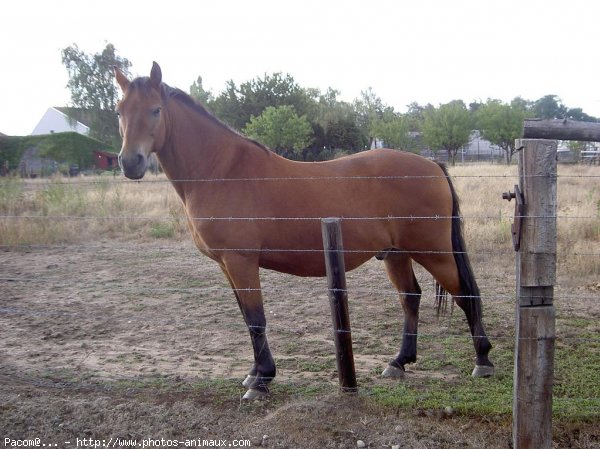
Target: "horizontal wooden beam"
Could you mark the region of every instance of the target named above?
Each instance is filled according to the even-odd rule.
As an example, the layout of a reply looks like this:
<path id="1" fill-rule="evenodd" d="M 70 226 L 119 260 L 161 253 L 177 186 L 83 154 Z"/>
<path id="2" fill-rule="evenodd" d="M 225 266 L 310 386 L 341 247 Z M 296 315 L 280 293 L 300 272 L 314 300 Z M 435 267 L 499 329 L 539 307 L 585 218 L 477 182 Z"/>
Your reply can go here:
<path id="1" fill-rule="evenodd" d="M 575 121 L 558 119 L 550 120 L 532 118 L 532 119 L 524 119 L 523 138 L 536 139 L 567 140 L 600 142 L 600 123 Z"/>

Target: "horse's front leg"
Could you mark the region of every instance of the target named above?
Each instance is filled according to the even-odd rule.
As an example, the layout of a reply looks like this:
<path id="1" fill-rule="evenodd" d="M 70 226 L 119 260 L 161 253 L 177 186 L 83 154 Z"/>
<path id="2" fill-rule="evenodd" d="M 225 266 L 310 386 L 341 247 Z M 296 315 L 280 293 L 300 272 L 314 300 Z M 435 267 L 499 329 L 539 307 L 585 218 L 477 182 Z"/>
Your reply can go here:
<path id="1" fill-rule="evenodd" d="M 417 340 L 419 309 L 421 294 L 421 289 L 414 274 L 411 259 L 401 254 L 394 253 L 390 253 L 385 259 L 386 268 L 390 279 L 399 292 L 404 314 L 404 328 L 402 342 L 400 350 L 396 357 L 389 364 L 382 373 L 382 377 L 395 378 L 400 378 L 404 377 L 405 367 L 406 363 L 414 363 L 417 359 Z"/>
<path id="2" fill-rule="evenodd" d="M 241 311 L 250 334 L 254 355 L 254 364 L 243 385 L 249 388 L 243 399 L 256 399 L 269 393 L 268 385 L 276 375 L 276 367 L 268 343 L 266 333 L 266 322 L 259 276 L 258 262 L 251 257 L 236 255 L 227 255 L 221 266 L 232 286 Z"/>

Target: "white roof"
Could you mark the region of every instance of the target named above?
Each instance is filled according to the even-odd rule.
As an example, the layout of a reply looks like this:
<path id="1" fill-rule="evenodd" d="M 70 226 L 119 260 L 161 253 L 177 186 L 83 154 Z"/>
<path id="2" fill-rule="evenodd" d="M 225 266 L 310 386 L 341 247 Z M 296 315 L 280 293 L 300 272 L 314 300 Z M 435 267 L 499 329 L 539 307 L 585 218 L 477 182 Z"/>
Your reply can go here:
<path id="1" fill-rule="evenodd" d="M 56 109 L 51 107 L 46 112 L 32 132 L 31 135 L 36 135 L 66 132 L 76 132 L 84 135 L 88 135 L 90 130 L 89 127 L 73 119 L 70 119 L 67 115 Z"/>

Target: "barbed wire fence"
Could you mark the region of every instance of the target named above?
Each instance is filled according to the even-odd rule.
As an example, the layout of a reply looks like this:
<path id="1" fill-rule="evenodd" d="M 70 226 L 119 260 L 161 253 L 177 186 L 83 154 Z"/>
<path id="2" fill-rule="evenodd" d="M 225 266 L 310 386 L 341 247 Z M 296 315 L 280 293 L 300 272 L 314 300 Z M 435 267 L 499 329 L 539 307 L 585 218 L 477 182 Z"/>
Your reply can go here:
<path id="1" fill-rule="evenodd" d="M 114 295 L 160 295 L 177 293 L 202 298 L 229 297 L 231 291 L 222 280 L 217 286 L 171 287 L 130 285 L 127 281 L 112 281 L 103 289 L 98 289 L 97 284 L 77 285 L 76 281 L 66 281 L 53 276 L 42 276 L 27 273 L 13 274 L 5 267 L 0 277 L 1 290 L 12 292 L 23 284 L 36 287 L 41 294 L 49 289 L 59 293 L 71 289 L 97 289 L 97 295 L 109 290 Z M 233 307 L 228 310 L 232 317 L 240 318 L 237 322 L 219 323 L 217 319 L 210 328 L 196 329 L 198 322 L 207 316 L 169 316 L 168 312 L 161 318 L 140 317 L 136 313 L 96 316 L 91 319 L 106 320 L 124 325 L 140 324 L 154 326 L 171 325 L 178 329 L 185 327 L 197 333 L 200 339 L 213 335 L 224 326 L 238 335 L 245 336 L 247 330 L 235 308 L 234 301 L 230 301 Z M 40 252 L 65 248 L 87 252 L 109 251 L 135 259 L 148 257 L 138 245 L 120 246 L 89 244 L 77 244 L 63 245 L 52 244 L 48 245 L 6 245 L 0 247 L 12 257 L 25 251 Z M 39 307 L 22 307 L 5 297 L 0 308 L 0 318 L 57 318 L 68 319 L 89 318 L 87 313 L 63 307 L 59 309 L 52 303 Z M 107 216 L 47 215 L 27 215 L 3 214 L 0 219 L 6 221 L 39 220 L 89 221 L 100 220 L 171 220 L 171 216 L 128 215 Z M 463 325 L 458 330 L 457 317 L 450 315 L 441 319 L 439 332 L 421 332 L 417 334 L 420 341 L 446 339 L 463 341 L 468 348 L 471 338 Z M 299 298 L 310 301 L 317 290 L 313 287 L 291 287 L 287 282 L 280 284 L 266 281 L 261 289 L 267 298 L 290 296 L 295 301 Z M 105 381 L 85 382 L 51 381 L 43 377 L 32 377 L 18 373 L 9 373 L 17 380 L 62 388 L 84 388 L 107 389 L 114 379 L 109 376 Z M 560 285 L 554 297 L 560 313 L 571 314 L 577 313 L 572 301 L 586 301 L 598 305 L 599 295 L 560 290 Z M 362 287 L 351 281 L 348 291 L 349 296 L 372 296 L 389 298 L 396 303 L 397 292 L 390 286 L 385 289 L 378 278 L 376 286 Z M 305 325 L 298 324 L 292 316 L 286 316 L 284 325 L 280 320 L 270 320 L 268 327 L 271 334 L 281 334 L 284 338 L 290 335 L 310 334 Z M 160 256 L 168 254 L 171 259 L 165 264 L 158 257 L 152 264 L 153 272 L 159 272 L 175 260 L 179 264 L 184 264 L 183 260 L 193 258 L 192 251 L 174 250 L 168 246 L 155 249 Z M 489 284 L 482 283 L 484 308 L 499 302 L 507 309 L 515 303 L 515 294 L 489 294 L 498 288 L 490 279 Z M 316 222 L 323 217 L 192 217 L 192 220 L 232 221 L 241 220 L 263 220 Z M 600 397 L 555 397 L 556 402 L 568 402 L 584 408 L 593 416 L 600 414 Z M 597 347 L 600 342 L 600 335 L 575 336 L 568 332 L 562 334 L 558 329 L 556 341 L 568 346 L 581 343 L 588 343 Z M 414 216 L 358 217 L 342 217 L 343 220 L 419 220 L 442 219 L 451 217 L 420 217 Z M 266 251 L 323 252 L 318 248 L 303 248 L 288 250 L 277 248 L 213 248 L 213 250 L 242 251 Z M 401 335 L 400 315 L 396 314 L 386 324 L 396 349 Z M 232 182 L 269 181 L 290 182 L 290 178 L 265 178 L 259 179 L 176 180 L 176 182 Z M 358 339 L 370 337 L 374 332 L 367 323 L 353 321 L 353 332 Z M 567 216 L 558 214 L 538 217 L 562 220 L 600 220 L 600 216 Z M 514 333 L 492 331 L 488 337 L 492 340 L 510 342 L 515 340 Z M 93 189 L 105 181 L 68 181 L 72 185 Z M 580 257 L 600 258 L 600 254 L 592 250 L 571 254 Z M 462 219 L 498 220 L 498 216 L 465 215 Z M 515 179 L 514 177 L 477 175 L 467 177 L 485 180 L 491 178 Z M 36 182 L 26 186 L 32 189 L 43 188 L 52 183 Z M 327 292 L 323 289 L 314 300 L 324 303 Z M 499 248 L 496 253 L 506 256 L 512 254 L 510 248 Z M 344 250 L 350 252 L 377 252 L 374 248 Z M 584 175 L 576 177 L 594 180 L 600 177 L 596 175 Z M 111 184 L 128 184 L 133 182 L 114 179 Z M 249 346 L 249 341 L 242 336 L 239 346 Z M 396 179 L 399 177 L 368 177 L 375 180 Z M 329 323 L 319 333 L 331 334 Z M 163 179 L 146 181 L 146 183 L 165 183 Z M 375 357 L 382 360 L 394 354 L 390 353 Z M 420 284 L 427 284 L 426 275 L 421 275 Z M 214 265 L 214 276 L 220 273 L 218 266 Z M 491 255 L 486 251 L 481 253 L 481 257 Z M 359 310 L 361 305 L 354 305 L 353 310 Z M 327 381 L 323 385 L 332 385 L 334 381 Z"/>

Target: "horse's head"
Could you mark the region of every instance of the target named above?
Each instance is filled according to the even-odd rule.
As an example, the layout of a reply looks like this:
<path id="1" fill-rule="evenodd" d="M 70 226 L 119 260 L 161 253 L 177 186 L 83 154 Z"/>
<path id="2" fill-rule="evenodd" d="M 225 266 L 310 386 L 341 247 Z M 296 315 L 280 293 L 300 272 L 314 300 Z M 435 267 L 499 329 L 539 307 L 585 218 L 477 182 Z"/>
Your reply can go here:
<path id="1" fill-rule="evenodd" d="M 166 133 L 165 116 L 163 105 L 163 97 L 161 93 L 161 83 L 162 77 L 161 70 L 158 64 L 154 61 L 149 78 L 139 78 L 131 81 L 116 67 L 114 68 L 116 79 L 123 93 L 123 97 L 117 106 L 117 113 L 119 117 L 119 129 L 123 139 L 121 151 L 119 155 L 119 163 L 126 177 L 133 179 L 139 179 L 144 176 L 147 166 L 148 157 L 151 152 L 157 152 L 164 145 Z"/>

